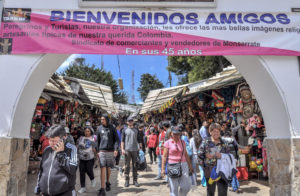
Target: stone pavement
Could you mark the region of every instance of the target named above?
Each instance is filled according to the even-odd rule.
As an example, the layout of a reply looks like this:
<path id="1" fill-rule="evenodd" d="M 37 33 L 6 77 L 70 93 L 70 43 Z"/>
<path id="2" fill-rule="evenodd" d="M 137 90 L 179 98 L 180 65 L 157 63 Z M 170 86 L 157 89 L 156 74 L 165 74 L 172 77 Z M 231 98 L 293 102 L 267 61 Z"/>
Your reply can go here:
<path id="1" fill-rule="evenodd" d="M 110 192 L 107 192 L 107 196 L 130 196 L 134 195 L 139 196 L 169 196 L 169 189 L 167 185 L 163 183 L 163 180 L 153 180 L 156 176 L 157 172 L 157 165 L 148 165 L 147 171 L 139 172 L 139 177 L 138 181 L 140 185 L 139 187 L 135 187 L 132 183 L 132 177 L 130 180 L 130 186 L 127 188 L 124 187 L 125 180 L 124 177 L 119 175 L 119 171 L 115 170 L 112 171 L 111 179 L 112 189 Z M 268 182 L 264 180 L 252 180 L 250 181 L 245 181 L 240 183 L 241 187 L 242 193 L 235 193 L 228 190 L 228 195 L 231 196 L 241 195 L 244 196 L 257 195 L 262 196 L 269 195 L 269 191 Z M 86 184 L 87 192 L 83 194 L 78 194 L 78 196 L 97 196 L 97 191 L 100 187 L 100 172 L 99 167 L 94 170 L 95 176 L 97 180 L 97 187 L 92 189 L 90 181 L 88 177 L 86 179 Z M 34 196 L 33 190 L 36 183 L 36 174 L 28 174 L 28 179 L 27 196 Z M 188 196 L 193 196 L 206 195 L 206 188 L 197 185 L 197 189 L 189 192 Z M 76 190 L 80 189 L 79 177 L 79 173 L 78 171 L 77 178 Z"/>

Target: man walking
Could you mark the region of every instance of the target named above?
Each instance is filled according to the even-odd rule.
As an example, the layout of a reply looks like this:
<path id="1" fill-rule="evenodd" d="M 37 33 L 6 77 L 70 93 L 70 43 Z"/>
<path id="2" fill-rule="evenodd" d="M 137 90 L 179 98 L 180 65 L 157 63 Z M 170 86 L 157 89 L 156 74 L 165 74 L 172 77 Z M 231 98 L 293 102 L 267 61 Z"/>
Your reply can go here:
<path id="1" fill-rule="evenodd" d="M 114 126 L 109 123 L 109 120 L 108 115 L 104 114 L 101 118 L 101 123 L 102 125 L 98 127 L 97 134 L 97 141 L 99 153 L 98 154 L 100 162 L 101 174 L 101 188 L 99 191 L 98 196 L 105 196 L 106 194 L 104 187 L 105 183 L 105 174 L 106 176 L 106 191 L 110 191 L 111 190 L 110 177 L 111 172 L 111 168 L 114 168 L 115 162 L 115 158 L 118 154 L 118 150 L 119 140 L 117 132 Z"/>
<path id="2" fill-rule="evenodd" d="M 38 195 L 42 194 L 45 196 L 75 196 L 76 194 L 75 188 L 76 178 L 76 172 L 78 164 L 77 153 L 77 149 L 75 145 L 66 142 L 66 136 L 65 127 L 61 125 L 52 125 L 47 132 L 47 137 L 49 138 L 49 142 L 50 146 L 46 147 L 43 153 L 42 158 L 40 165 L 40 172 L 38 176 L 38 180 L 37 185 L 35 189 L 35 194 Z"/>
<path id="3" fill-rule="evenodd" d="M 208 122 L 206 121 L 204 121 L 201 128 L 200 127 L 199 133 L 203 140 L 204 140 L 209 137 L 210 137 L 210 136 L 207 129 L 208 127 Z"/>
<path id="4" fill-rule="evenodd" d="M 137 181 L 137 170 L 136 165 L 138 153 L 139 149 L 142 149 L 142 142 L 139 136 L 138 137 L 139 132 L 138 130 L 134 128 L 134 125 L 133 118 L 129 116 L 127 120 L 128 126 L 122 133 L 122 142 L 121 144 L 122 154 L 125 155 L 125 187 L 129 186 L 130 163 L 132 163 L 133 181 L 133 183 L 137 188 L 139 185 Z"/>

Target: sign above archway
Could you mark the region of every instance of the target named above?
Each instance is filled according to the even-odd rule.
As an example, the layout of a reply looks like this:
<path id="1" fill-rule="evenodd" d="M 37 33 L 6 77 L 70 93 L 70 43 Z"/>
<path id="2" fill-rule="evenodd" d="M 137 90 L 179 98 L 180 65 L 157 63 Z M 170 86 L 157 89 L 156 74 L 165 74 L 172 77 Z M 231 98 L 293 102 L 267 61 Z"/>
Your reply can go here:
<path id="1" fill-rule="evenodd" d="M 4 54 L 60 53 L 101 54 L 153 55 L 177 55 L 181 56 L 200 55 L 273 55 L 300 56 L 300 15 L 295 13 L 275 13 L 235 12 L 205 12 L 173 11 L 169 10 L 163 11 L 151 11 L 144 9 L 133 10 L 129 9 L 98 10 L 93 9 L 73 10 L 40 10 L 15 8 L 5 8 L 3 12 L 0 35 L 0 51 Z"/>

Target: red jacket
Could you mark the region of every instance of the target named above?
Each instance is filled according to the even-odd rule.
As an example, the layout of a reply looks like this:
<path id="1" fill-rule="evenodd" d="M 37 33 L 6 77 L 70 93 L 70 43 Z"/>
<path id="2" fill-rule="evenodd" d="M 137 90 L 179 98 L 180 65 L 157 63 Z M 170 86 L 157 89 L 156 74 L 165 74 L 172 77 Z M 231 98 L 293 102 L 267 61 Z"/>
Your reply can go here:
<path id="1" fill-rule="evenodd" d="M 44 135 L 40 137 L 40 142 L 42 145 L 42 152 L 44 152 L 44 149 L 50 145 L 49 143 L 49 139 Z"/>
<path id="2" fill-rule="evenodd" d="M 147 147 L 149 148 L 153 148 L 157 147 L 158 143 L 158 138 L 156 134 L 153 134 L 149 135 L 147 143 Z"/>

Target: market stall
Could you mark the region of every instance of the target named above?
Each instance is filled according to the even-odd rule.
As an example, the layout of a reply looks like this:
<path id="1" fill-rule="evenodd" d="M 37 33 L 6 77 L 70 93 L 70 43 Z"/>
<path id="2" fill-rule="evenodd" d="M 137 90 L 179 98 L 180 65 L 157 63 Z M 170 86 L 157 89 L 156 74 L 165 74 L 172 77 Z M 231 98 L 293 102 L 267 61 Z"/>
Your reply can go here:
<path id="1" fill-rule="evenodd" d="M 224 69 L 223 71 L 208 79 L 177 87 L 177 93 L 169 96 L 157 105 L 153 104 L 157 98 L 154 99 L 155 95 L 159 96 L 159 92 L 168 92 L 170 88 L 151 91 L 148 96 L 141 112 L 143 112 L 145 117 L 145 121 L 149 121 L 156 122 L 161 120 L 170 119 L 177 123 L 185 125 L 186 130 L 191 134 L 193 129 L 200 129 L 203 121 L 214 122 L 221 124 L 224 128 L 222 131 L 224 135 L 234 137 L 240 145 L 247 146 L 251 146 L 251 151 L 240 151 L 239 168 L 246 171 L 249 176 L 258 178 L 267 176 L 266 150 L 263 146 L 263 142 L 266 136 L 262 115 L 258 104 L 254 95 L 251 91 L 249 86 L 241 75 L 233 65 Z M 241 175 L 240 179 L 247 178 Z M 151 105 L 149 100 L 154 100 Z"/>

